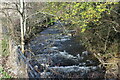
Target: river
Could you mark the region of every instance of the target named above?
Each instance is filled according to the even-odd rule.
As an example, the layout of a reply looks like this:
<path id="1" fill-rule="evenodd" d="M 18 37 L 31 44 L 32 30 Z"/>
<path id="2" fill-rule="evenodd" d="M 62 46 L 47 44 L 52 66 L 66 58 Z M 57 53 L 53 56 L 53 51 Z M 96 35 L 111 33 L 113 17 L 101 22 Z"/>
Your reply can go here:
<path id="1" fill-rule="evenodd" d="M 77 40 L 79 36 L 71 36 L 70 32 L 72 31 L 66 30 L 65 30 L 61 25 L 57 23 L 53 26 L 51 26 L 43 31 L 37 34 L 36 37 L 33 37 L 30 42 L 27 46 L 32 53 L 32 55 L 29 55 L 27 52 L 26 54 L 29 59 L 30 59 L 30 63 L 38 73 L 36 76 L 38 78 L 103 78 L 104 76 L 104 69 L 103 71 L 101 67 L 99 67 L 100 62 L 95 58 L 91 52 L 87 51 L 85 47 Z M 31 73 L 31 70 L 28 70 L 28 75 L 30 71 Z M 29 77 L 31 77 L 30 74 Z"/>

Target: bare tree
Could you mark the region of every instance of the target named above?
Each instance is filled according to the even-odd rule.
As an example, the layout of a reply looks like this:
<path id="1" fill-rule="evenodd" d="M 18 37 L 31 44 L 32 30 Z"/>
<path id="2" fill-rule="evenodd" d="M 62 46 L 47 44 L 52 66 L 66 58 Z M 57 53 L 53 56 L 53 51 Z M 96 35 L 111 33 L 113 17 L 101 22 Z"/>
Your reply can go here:
<path id="1" fill-rule="evenodd" d="M 21 47 L 23 54 L 24 52 L 24 36 L 26 31 L 25 27 L 26 29 L 26 25 L 25 12 L 25 7 L 24 2 L 25 4 L 24 0 L 20 0 L 20 21 L 21 33 Z"/>

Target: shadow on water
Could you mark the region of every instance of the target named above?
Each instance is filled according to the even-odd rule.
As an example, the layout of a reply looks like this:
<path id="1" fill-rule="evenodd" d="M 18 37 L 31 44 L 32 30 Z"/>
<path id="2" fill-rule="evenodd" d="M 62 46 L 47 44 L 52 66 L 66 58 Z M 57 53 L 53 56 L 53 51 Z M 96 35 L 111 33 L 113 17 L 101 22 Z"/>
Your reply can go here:
<path id="1" fill-rule="evenodd" d="M 93 56 L 93 54 L 87 51 L 86 51 L 85 47 L 83 47 L 81 43 L 76 40 L 79 36 L 73 37 L 69 35 L 71 33 L 64 34 L 64 29 L 61 27 L 57 25 L 53 26 L 52 26 L 43 31 L 30 41 L 29 46 L 27 45 L 34 54 L 33 53 L 30 57 L 29 55 L 28 57 L 29 53 L 26 53 L 27 57 L 29 60 L 29 62 L 36 72 L 35 77 L 40 78 L 103 78 L 104 76 L 104 71 L 98 65 L 100 64 L 98 60 Z M 33 71 L 28 69 L 29 78 L 30 77 L 32 77 L 30 73 L 35 72 Z"/>

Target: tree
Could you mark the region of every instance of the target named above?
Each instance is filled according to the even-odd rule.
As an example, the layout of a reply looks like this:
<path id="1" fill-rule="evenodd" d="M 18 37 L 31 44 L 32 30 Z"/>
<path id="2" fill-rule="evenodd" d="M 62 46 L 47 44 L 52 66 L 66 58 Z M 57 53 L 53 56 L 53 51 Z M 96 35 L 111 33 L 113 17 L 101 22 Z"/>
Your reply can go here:
<path id="1" fill-rule="evenodd" d="M 26 17 L 25 8 L 25 4 L 24 0 L 20 0 L 20 21 L 21 33 L 21 47 L 23 54 L 24 52 L 24 37 L 26 30 Z"/>
<path id="2" fill-rule="evenodd" d="M 67 2 L 63 3 L 59 2 L 57 3 L 51 2 L 46 6 L 49 6 L 45 9 L 43 10 L 47 12 L 48 12 L 57 16 L 56 19 L 60 19 L 70 21 L 73 26 L 74 24 L 74 28 L 76 26 L 77 28 L 77 26 L 81 28 L 81 32 L 84 32 L 88 27 L 89 29 L 88 24 L 91 23 L 96 23 L 94 24 L 98 23 L 99 20 L 104 12 L 109 13 L 110 13 L 110 9 L 107 7 L 111 6 L 110 7 L 115 4 L 117 3 L 105 2 L 76 2 L 70 3 L 72 2 Z"/>
<path id="3" fill-rule="evenodd" d="M 21 45 L 22 53 L 24 50 L 24 15 L 23 17 L 24 11 L 24 7 L 23 0 L 20 0 L 20 21 L 21 33 Z"/>

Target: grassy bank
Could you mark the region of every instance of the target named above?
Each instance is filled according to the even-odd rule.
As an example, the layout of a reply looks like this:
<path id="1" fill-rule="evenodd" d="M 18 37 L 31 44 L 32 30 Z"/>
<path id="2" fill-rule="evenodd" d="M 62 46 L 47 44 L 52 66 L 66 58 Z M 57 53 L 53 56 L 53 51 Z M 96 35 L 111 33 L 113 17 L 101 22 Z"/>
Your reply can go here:
<path id="1" fill-rule="evenodd" d="M 8 35 L 4 35 L 3 37 L 5 38 L 2 40 L 2 56 L 5 57 L 9 55 L 9 42 Z"/>
<path id="2" fill-rule="evenodd" d="M 1 59 L 0 72 L 0 80 L 4 78 L 11 78 L 11 76 L 4 70 L 5 62 L 4 61 L 8 58 L 6 58 L 9 54 L 9 41 L 8 37 L 9 39 L 8 35 L 4 35 L 3 38 L 2 43 L 1 47 L 2 45 L 2 50 L 0 55 L 1 55 L 0 59 L 1 57 L 0 61 Z"/>

